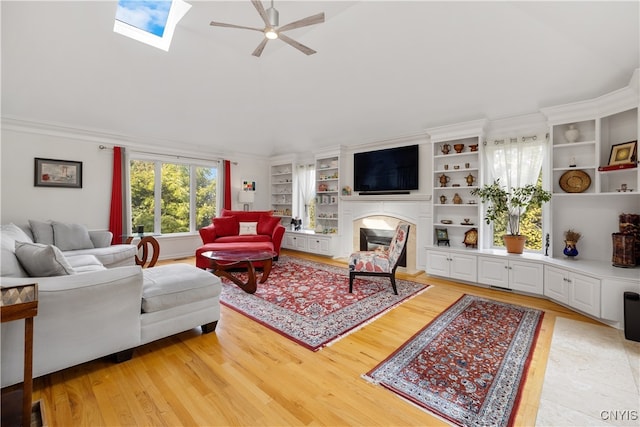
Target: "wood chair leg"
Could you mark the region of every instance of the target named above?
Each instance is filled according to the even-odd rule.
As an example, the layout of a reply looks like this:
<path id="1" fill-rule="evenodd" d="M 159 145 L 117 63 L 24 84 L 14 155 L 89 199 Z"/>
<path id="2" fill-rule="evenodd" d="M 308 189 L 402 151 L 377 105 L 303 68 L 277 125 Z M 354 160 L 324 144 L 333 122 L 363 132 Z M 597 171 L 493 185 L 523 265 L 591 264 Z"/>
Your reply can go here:
<path id="1" fill-rule="evenodd" d="M 394 275 L 391 275 L 390 278 L 393 290 L 395 295 L 398 295 L 396 284 L 395 277 Z"/>
<path id="2" fill-rule="evenodd" d="M 353 286 L 354 274 L 350 272 L 349 277 L 349 293 L 352 293 Z"/>

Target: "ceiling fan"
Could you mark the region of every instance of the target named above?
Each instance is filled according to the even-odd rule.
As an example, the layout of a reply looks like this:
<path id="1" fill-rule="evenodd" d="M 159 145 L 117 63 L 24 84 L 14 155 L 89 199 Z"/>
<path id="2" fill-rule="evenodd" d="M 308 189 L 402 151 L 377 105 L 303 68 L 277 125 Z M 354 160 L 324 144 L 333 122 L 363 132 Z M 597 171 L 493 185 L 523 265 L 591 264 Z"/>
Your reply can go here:
<path id="1" fill-rule="evenodd" d="M 213 26 L 253 30 L 264 33 L 265 37 L 253 52 L 252 56 L 260 57 L 261 54 L 269 40 L 273 40 L 278 38 L 307 55 L 313 55 L 316 51 L 290 38 L 282 33 L 289 30 L 325 22 L 324 21 L 324 13 L 320 13 L 290 23 L 278 28 L 279 22 L 279 13 L 273 6 L 273 0 L 271 0 L 271 7 L 265 10 L 260 0 L 251 0 L 251 2 L 257 10 L 266 25 L 264 29 L 217 22 L 212 21 L 209 25 Z"/>

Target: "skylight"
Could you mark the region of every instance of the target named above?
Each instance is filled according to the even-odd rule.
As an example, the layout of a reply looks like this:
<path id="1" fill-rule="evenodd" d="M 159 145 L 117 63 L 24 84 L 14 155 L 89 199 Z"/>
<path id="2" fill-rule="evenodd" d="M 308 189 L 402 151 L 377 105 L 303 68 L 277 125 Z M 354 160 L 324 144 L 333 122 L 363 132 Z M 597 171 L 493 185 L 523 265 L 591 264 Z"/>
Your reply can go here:
<path id="1" fill-rule="evenodd" d="M 114 31 L 115 32 L 163 50 L 168 51 L 177 24 L 192 6 L 182 0 L 119 0 L 115 18 Z"/>

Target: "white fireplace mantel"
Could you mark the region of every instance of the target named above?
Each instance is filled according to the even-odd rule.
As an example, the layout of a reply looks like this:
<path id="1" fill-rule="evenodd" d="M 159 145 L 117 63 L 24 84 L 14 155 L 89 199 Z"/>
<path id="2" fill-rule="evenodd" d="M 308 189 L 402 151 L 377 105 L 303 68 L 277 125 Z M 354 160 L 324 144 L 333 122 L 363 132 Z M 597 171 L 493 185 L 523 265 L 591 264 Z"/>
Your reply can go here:
<path id="1" fill-rule="evenodd" d="M 354 221 L 371 216 L 391 216 L 414 224 L 416 228 L 416 265 L 407 267 L 413 267 L 417 270 L 424 270 L 426 266 L 426 251 L 432 214 L 431 195 L 414 193 L 406 195 L 371 195 L 341 196 L 340 208 L 341 212 L 340 237 L 340 256 L 345 257 L 354 251 L 353 243 Z"/>

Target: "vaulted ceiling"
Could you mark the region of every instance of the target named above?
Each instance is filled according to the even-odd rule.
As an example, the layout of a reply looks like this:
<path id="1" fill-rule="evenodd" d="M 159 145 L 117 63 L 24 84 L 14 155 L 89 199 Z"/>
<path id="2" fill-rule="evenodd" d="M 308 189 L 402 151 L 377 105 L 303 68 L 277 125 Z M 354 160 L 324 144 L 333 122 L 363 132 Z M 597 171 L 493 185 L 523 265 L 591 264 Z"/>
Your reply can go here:
<path id="1" fill-rule="evenodd" d="M 426 128 L 480 118 L 494 119 L 536 112 L 540 108 L 596 97 L 627 85 L 634 69 L 639 68 L 639 1 L 512 2 L 403 1 L 274 1 L 282 24 L 325 11 L 326 23 L 289 31 L 287 35 L 319 52 L 308 57 L 279 40 L 269 42 L 260 59 L 250 55 L 263 36 L 258 32 L 209 26 L 211 20 L 260 28 L 264 25 L 250 1 L 189 1 L 193 6 L 178 25 L 168 53 L 113 33 L 116 1 L 2 1 L 2 117 L 49 123 L 122 135 L 166 147 L 184 146 L 214 153 L 246 153 L 264 156 L 317 150 L 329 146 L 358 144 L 419 133 Z"/>

